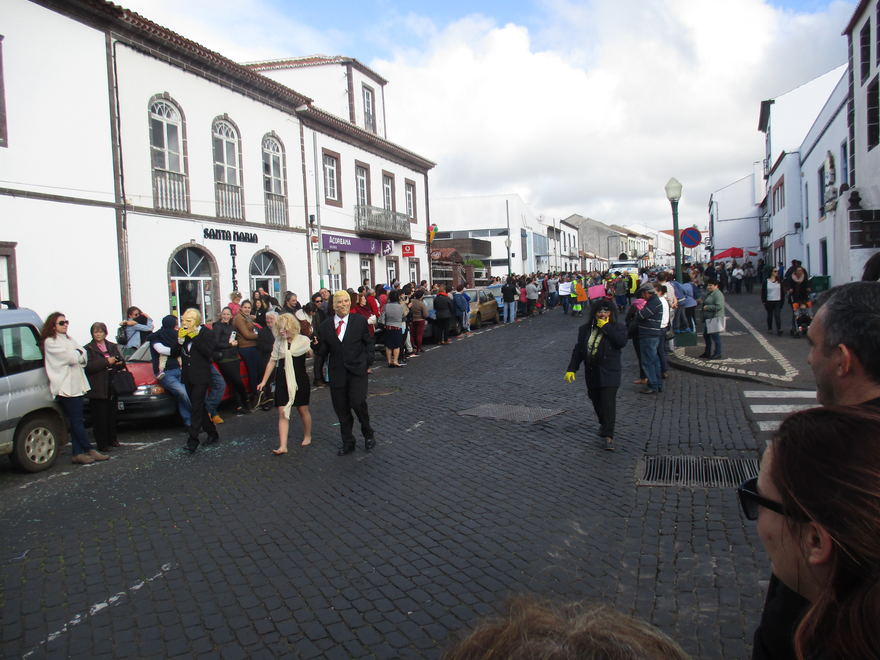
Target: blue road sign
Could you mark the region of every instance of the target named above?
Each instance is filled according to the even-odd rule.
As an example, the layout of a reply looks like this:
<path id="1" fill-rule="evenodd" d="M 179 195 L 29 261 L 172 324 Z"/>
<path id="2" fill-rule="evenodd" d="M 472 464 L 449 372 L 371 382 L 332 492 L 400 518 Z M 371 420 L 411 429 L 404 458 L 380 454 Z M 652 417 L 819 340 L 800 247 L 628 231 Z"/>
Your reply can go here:
<path id="1" fill-rule="evenodd" d="M 680 241 L 683 246 L 687 248 L 693 248 L 700 244 L 702 240 L 701 232 L 696 227 L 690 227 L 681 231 L 680 237 Z"/>

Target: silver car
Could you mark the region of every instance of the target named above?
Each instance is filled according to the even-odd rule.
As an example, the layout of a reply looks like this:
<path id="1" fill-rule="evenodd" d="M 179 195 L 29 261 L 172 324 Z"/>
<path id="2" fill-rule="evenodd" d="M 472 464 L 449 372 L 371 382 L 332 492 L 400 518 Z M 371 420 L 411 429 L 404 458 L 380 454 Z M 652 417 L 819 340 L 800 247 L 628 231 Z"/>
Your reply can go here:
<path id="1" fill-rule="evenodd" d="M 0 455 L 9 454 L 12 461 L 18 468 L 30 472 L 36 472 L 47 469 L 55 462 L 61 446 L 67 442 L 67 426 L 61 410 L 50 393 L 48 380 L 38 339 L 42 321 L 32 310 L 18 309 L 14 310 L 0 310 Z"/>

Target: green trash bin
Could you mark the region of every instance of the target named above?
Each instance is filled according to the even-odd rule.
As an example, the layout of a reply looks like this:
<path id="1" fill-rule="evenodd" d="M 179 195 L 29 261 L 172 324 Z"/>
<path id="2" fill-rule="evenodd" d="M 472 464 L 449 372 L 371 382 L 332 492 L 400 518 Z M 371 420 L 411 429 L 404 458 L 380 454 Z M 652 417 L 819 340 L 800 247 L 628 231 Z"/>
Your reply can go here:
<path id="1" fill-rule="evenodd" d="M 816 293 L 827 291 L 830 287 L 830 276 L 821 275 L 817 275 L 810 278 L 809 284 L 812 291 Z"/>
<path id="2" fill-rule="evenodd" d="M 687 347 L 696 346 L 698 342 L 698 338 L 696 332 L 685 332 L 681 333 L 676 333 L 674 339 L 674 345 L 677 347 Z"/>

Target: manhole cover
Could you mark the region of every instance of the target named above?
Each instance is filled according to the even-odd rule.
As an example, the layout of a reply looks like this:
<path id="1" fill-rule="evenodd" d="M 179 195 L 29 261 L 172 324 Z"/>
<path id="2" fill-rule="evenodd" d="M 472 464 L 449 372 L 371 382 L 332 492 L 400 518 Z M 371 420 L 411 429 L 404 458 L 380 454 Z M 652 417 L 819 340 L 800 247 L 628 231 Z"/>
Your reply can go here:
<path id="1" fill-rule="evenodd" d="M 638 463 L 636 471 L 636 486 L 673 486 L 718 488 L 735 487 L 758 474 L 758 460 L 754 458 L 741 458 L 690 456 L 670 456 L 643 456 Z"/>
<path id="2" fill-rule="evenodd" d="M 564 412 L 563 409 L 534 408 L 505 404 L 483 404 L 474 408 L 459 411 L 458 415 L 466 415 L 508 421 L 534 423 Z"/>

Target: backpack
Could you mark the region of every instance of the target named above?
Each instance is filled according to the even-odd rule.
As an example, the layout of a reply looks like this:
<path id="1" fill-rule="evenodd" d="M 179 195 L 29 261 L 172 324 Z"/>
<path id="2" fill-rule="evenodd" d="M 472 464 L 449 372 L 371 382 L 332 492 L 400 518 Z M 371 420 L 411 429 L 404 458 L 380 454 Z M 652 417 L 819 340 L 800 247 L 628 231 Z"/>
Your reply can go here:
<path id="1" fill-rule="evenodd" d="M 127 340 L 126 326 L 120 325 L 117 330 L 116 335 L 116 343 L 120 346 L 124 346 L 127 344 L 128 338 Z"/>

